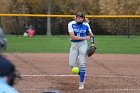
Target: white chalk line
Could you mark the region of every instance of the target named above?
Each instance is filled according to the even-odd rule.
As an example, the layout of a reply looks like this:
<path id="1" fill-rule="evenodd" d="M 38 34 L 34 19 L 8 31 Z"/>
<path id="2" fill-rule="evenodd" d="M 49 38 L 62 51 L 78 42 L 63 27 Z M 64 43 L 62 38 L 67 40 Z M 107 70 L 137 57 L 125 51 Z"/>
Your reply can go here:
<path id="1" fill-rule="evenodd" d="M 112 88 L 108 89 L 90 89 L 90 90 L 85 88 L 84 91 L 140 91 L 140 89 L 133 89 L 129 88 L 131 89 L 127 88 L 124 88 L 120 89 L 122 88 L 118 89 L 112 89 L 114 88 L 110 89 Z M 43 89 L 39 89 L 29 88 L 31 89 L 25 88 L 18 88 L 21 90 L 26 91 L 30 91 L 41 90 Z M 61 89 L 60 88 L 60 90 L 61 90 Z M 77 90 L 78 90 L 78 89 L 77 88 Z"/>
<path id="2" fill-rule="evenodd" d="M 140 91 L 140 90 L 138 87 L 137 89 L 133 88 L 118 88 L 114 89 L 116 88 L 102 89 L 93 89 L 95 88 L 91 89 L 86 89 L 85 87 L 84 91 Z M 36 74 L 32 75 L 20 75 L 23 77 L 79 77 L 79 75 L 75 75 L 71 74 L 67 75 L 47 75 L 43 74 L 45 75 L 39 75 Z M 105 78 L 103 77 L 108 78 L 133 78 L 131 79 L 136 78 L 140 78 L 140 77 L 125 76 L 119 76 L 105 75 L 85 75 L 91 77 L 92 77 L 96 76 L 94 77 L 101 77 Z M 30 88 L 19 88 L 21 87 L 17 88 L 24 91 L 37 91 L 38 89 L 38 91 L 42 89 Z M 78 92 L 78 89 L 77 90 Z"/>
<path id="3" fill-rule="evenodd" d="M 129 88 L 131 89 L 127 88 L 122 89 L 124 88 L 120 89 L 122 88 L 118 89 L 95 89 L 93 90 L 100 91 L 140 91 L 140 89 L 133 89 Z"/>
<path id="4" fill-rule="evenodd" d="M 80 75 L 75 75 L 71 74 L 67 75 L 61 75 L 53 74 L 55 75 L 47 74 L 49 75 L 45 74 L 44 75 L 40 74 L 42 75 L 37 74 L 33 74 L 29 75 L 30 74 L 26 74 L 24 75 L 20 75 L 23 77 L 78 77 Z M 131 78 L 129 79 L 134 78 L 140 78 L 140 77 L 130 76 L 119 76 L 105 75 L 85 75 L 88 77 L 98 77 L 111 78 Z"/>

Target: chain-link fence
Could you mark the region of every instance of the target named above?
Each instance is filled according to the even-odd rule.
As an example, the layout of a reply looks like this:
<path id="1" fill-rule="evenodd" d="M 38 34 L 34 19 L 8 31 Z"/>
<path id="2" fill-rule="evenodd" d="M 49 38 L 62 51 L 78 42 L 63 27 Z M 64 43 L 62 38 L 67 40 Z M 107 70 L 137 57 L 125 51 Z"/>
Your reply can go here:
<path id="1" fill-rule="evenodd" d="M 8 16 L 4 15 L 6 16 L 1 17 L 0 24 L 2 25 L 5 32 L 5 33 L 10 34 L 20 35 L 24 33 L 29 27 L 31 24 L 35 30 L 37 35 L 47 35 L 48 33 L 48 32 L 52 35 L 67 35 L 68 33 L 67 29 L 67 25 L 71 20 L 75 20 L 74 19 L 73 17 L 68 17 L 64 15 L 58 16 L 60 15 L 53 17 L 48 17 L 47 15 L 43 16 L 38 16 L 36 15 L 35 17 L 31 16 L 24 16 L 26 15 L 21 16 L 17 15 L 18 16 Z M 96 17 L 93 16 L 89 18 L 90 22 L 91 23 L 89 23 L 94 34 L 99 35 L 135 35 L 140 35 L 140 21 L 139 17 L 136 17 L 136 18 L 132 16 L 128 17 L 119 17 L 115 16 L 111 17 L 103 16 L 105 17 Z M 64 16 L 66 17 L 63 17 Z"/>

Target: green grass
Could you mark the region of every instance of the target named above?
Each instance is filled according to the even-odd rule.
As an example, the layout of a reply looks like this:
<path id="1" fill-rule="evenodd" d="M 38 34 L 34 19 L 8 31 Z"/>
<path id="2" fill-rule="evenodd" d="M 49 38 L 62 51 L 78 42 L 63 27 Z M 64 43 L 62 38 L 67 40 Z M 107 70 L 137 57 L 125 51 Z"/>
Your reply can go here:
<path id="1" fill-rule="evenodd" d="M 33 53 L 68 53 L 69 51 L 70 45 L 69 36 L 36 36 L 31 38 L 29 37 L 18 36 L 18 37 L 14 35 L 6 35 L 7 40 L 8 44 L 8 48 L 7 48 L 6 52 L 12 52 Z M 95 36 L 95 41 L 97 48 L 97 49 L 96 53 L 105 54 L 140 54 L 140 36 L 130 36 L 129 40 L 127 37 L 128 36 Z M 90 43 L 89 41 L 88 43 Z"/>
<path id="2" fill-rule="evenodd" d="M 109 53 L 113 54 L 111 53 L 118 54 L 140 54 L 140 37 L 138 36 L 132 36 L 129 38 L 126 36 L 97 36 L 96 39 L 96 43 L 98 50 L 97 48 L 97 53 L 103 53 L 101 54 L 105 53 Z"/>

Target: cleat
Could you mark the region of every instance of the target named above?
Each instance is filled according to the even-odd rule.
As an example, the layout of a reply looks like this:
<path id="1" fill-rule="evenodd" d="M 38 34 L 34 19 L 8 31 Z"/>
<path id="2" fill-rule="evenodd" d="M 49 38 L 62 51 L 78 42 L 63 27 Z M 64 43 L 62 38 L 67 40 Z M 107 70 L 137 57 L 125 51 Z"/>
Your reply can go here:
<path id="1" fill-rule="evenodd" d="M 84 89 L 84 84 L 80 84 L 78 89 L 80 89 L 78 90 Z"/>

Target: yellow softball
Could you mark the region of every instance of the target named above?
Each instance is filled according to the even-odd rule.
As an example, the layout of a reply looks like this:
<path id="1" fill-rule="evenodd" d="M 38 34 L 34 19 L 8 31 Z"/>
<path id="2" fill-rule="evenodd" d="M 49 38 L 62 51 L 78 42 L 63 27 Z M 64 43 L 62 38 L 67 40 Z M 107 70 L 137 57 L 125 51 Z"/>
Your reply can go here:
<path id="1" fill-rule="evenodd" d="M 78 74 L 79 72 L 79 68 L 77 67 L 73 67 L 72 70 L 73 75 L 74 74 Z"/>

